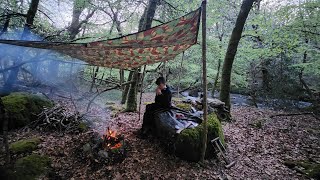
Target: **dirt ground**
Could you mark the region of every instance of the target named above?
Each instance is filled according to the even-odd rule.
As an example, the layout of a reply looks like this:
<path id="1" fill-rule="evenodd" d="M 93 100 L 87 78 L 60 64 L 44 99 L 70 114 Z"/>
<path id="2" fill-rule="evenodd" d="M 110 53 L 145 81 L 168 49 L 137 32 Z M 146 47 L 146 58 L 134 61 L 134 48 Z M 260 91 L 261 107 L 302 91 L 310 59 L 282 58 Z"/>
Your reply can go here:
<path id="1" fill-rule="evenodd" d="M 10 140 L 13 141 L 28 137 L 40 137 L 42 141 L 36 153 L 49 155 L 52 160 L 52 165 L 53 173 L 42 179 L 161 179 L 308 179 L 304 175 L 300 174 L 294 170 L 290 169 L 282 163 L 286 160 L 312 160 L 320 163 L 320 121 L 310 115 L 284 116 L 269 117 L 272 115 L 284 113 L 265 109 L 259 109 L 251 107 L 233 107 L 232 112 L 235 122 L 227 123 L 223 123 L 223 127 L 227 146 L 228 156 L 232 159 L 236 161 L 236 165 L 230 169 L 224 169 L 225 164 L 217 159 L 208 161 L 202 166 L 196 163 L 187 162 L 179 159 L 167 153 L 156 140 L 150 139 L 145 140 L 137 138 L 135 133 L 141 126 L 138 113 L 119 113 L 107 123 L 124 135 L 130 146 L 130 150 L 126 159 L 122 162 L 118 164 L 109 166 L 92 162 L 83 157 L 81 153 L 81 146 L 88 141 L 90 135 L 90 131 L 77 134 L 72 134 L 42 133 L 31 131 L 16 131 L 10 133 Z M 147 102 L 153 99 L 152 95 L 145 94 L 142 101 Z M 141 111 L 144 112 L 144 104 Z"/>

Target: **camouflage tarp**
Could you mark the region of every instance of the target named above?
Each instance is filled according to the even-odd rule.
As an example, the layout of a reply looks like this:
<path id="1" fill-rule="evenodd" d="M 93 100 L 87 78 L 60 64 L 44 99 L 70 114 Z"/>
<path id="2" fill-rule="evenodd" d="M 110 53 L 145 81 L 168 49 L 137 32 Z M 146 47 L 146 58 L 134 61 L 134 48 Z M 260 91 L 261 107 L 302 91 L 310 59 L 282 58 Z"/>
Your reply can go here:
<path id="1" fill-rule="evenodd" d="M 124 69 L 138 67 L 143 65 L 166 61 L 174 59 L 175 56 L 184 51 L 196 43 L 199 27 L 201 10 L 199 9 L 179 18 L 152 28 L 147 30 L 113 39 L 96 41 L 87 43 L 74 43 L 54 42 L 32 41 L 0 40 L 0 43 L 37 48 L 54 50 L 56 51 L 84 61 L 92 65 Z"/>

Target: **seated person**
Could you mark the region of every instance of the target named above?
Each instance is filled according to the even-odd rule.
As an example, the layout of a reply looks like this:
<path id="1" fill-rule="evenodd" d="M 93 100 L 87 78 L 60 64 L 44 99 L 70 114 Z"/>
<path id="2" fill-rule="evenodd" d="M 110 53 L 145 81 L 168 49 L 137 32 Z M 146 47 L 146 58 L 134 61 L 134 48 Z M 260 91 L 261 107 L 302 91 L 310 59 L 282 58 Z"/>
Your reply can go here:
<path id="1" fill-rule="evenodd" d="M 145 134 L 153 127 L 154 112 L 161 109 L 169 109 L 171 106 L 172 93 L 171 93 L 170 89 L 166 84 L 165 80 L 163 77 L 159 77 L 156 81 L 157 86 L 156 90 L 155 103 L 149 104 L 146 106 L 146 110 L 143 118 L 142 133 Z"/>

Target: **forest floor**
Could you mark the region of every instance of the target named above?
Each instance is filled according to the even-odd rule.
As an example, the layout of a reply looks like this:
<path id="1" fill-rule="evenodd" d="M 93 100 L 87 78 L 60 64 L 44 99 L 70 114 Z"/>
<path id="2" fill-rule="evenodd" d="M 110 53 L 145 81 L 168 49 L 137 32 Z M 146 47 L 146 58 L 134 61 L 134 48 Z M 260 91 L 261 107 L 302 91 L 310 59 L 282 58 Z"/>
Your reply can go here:
<path id="1" fill-rule="evenodd" d="M 35 153 L 37 153 L 49 155 L 52 160 L 52 165 L 53 173 L 50 174 L 49 178 L 56 179 L 308 179 L 305 176 L 291 169 L 284 165 L 284 161 L 289 160 L 311 160 L 320 162 L 320 121 L 310 115 L 281 116 L 269 117 L 276 114 L 289 113 L 264 109 L 259 109 L 252 107 L 234 107 L 231 113 L 236 122 L 223 123 L 228 156 L 237 162 L 235 166 L 230 169 L 225 169 L 224 164 L 218 160 L 214 160 L 206 161 L 202 167 L 197 163 L 188 162 L 181 160 L 166 152 L 156 139 L 139 139 L 135 134 L 140 128 L 143 120 L 139 121 L 138 113 L 119 113 L 108 122 L 114 128 L 125 136 L 130 145 L 130 150 L 125 160 L 119 164 L 111 165 L 96 164 L 81 157 L 81 151 L 82 145 L 88 141 L 91 131 L 75 134 L 68 134 L 46 133 L 34 131 L 18 131 L 10 132 L 10 141 L 14 141 L 28 137 L 40 137 L 42 141 Z M 153 100 L 153 94 L 146 93 L 142 99 L 144 103 Z M 144 113 L 144 105 L 141 112 Z M 48 177 L 43 177 L 43 179 L 48 179 Z"/>

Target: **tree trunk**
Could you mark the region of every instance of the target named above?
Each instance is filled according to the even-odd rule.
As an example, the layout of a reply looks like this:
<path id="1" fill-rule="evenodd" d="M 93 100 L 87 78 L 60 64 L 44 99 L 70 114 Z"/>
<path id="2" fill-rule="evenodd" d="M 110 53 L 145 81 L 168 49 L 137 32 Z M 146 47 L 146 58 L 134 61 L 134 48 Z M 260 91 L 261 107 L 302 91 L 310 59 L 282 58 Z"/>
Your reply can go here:
<path id="1" fill-rule="evenodd" d="M 125 86 L 124 89 L 122 93 L 122 97 L 121 104 L 125 104 L 127 99 L 128 91 L 129 93 L 130 84 L 129 84 Z M 134 71 L 130 71 L 128 78 L 128 82 L 132 80 L 133 72 Z"/>
<path id="2" fill-rule="evenodd" d="M 39 0 L 32 0 L 28 10 L 27 15 L 26 24 L 25 24 L 23 32 L 21 37 L 23 38 L 21 39 L 26 39 L 29 35 L 30 33 L 30 29 L 33 24 L 34 20 L 34 18 L 38 9 Z"/>
<path id="3" fill-rule="evenodd" d="M 139 77 L 138 78 L 139 73 L 137 72 L 140 70 L 136 69 L 133 73 L 132 79 L 136 79 L 131 83 L 127 97 L 127 102 L 125 111 L 128 112 L 135 112 L 137 109 L 137 85 Z"/>
<path id="4" fill-rule="evenodd" d="M 220 100 L 224 102 L 229 110 L 231 108 L 230 99 L 230 92 L 231 74 L 233 62 L 236 54 L 238 45 L 241 38 L 241 35 L 247 18 L 251 8 L 255 0 L 244 0 L 242 3 L 240 11 L 237 18 L 236 23 L 231 35 L 228 46 L 224 61 L 222 72 L 221 82 L 220 93 Z"/>
<path id="5" fill-rule="evenodd" d="M 80 16 L 81 14 L 84 9 L 84 1 L 82 2 L 78 0 L 74 0 L 73 5 L 72 20 L 70 26 L 68 27 L 68 31 L 70 35 L 70 39 L 72 40 L 76 38 L 76 36 L 80 31 L 81 24 L 80 21 Z"/>
<path id="6" fill-rule="evenodd" d="M 213 87 L 212 92 L 212 97 L 215 97 L 215 91 L 216 91 L 219 79 L 219 77 L 221 69 L 221 63 L 222 59 L 221 58 L 219 53 L 219 55 L 218 64 L 216 77 L 215 78 Z M 219 51 L 223 51 L 222 47 L 222 43 L 224 35 L 224 34 L 223 30 L 220 34 L 219 29 L 219 25 L 220 24 L 216 23 L 216 29 L 219 40 Z M 225 23 L 222 23 L 221 29 L 223 28 L 223 24 Z"/>
<path id="7" fill-rule="evenodd" d="M 94 86 L 96 83 L 96 78 L 99 70 L 99 66 L 97 66 L 94 71 L 92 78 L 92 80 L 89 92 L 92 92 L 92 90 Z"/>
<path id="8" fill-rule="evenodd" d="M 217 88 L 219 77 L 221 66 L 221 59 L 219 58 L 218 62 L 217 73 L 215 77 L 214 83 L 212 91 L 212 97 L 215 97 L 215 92 Z"/>
<path id="9" fill-rule="evenodd" d="M 149 3 L 142 16 L 139 22 L 139 31 L 150 29 L 152 24 L 153 17 L 154 17 L 157 6 L 158 0 L 149 0 Z M 133 77 L 132 81 L 133 80 L 134 81 L 130 86 L 128 94 L 126 110 L 129 111 L 136 111 L 137 105 L 137 88 L 138 80 L 139 74 L 138 76 L 139 70 L 137 69 L 135 69 Z"/>

